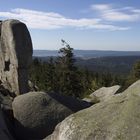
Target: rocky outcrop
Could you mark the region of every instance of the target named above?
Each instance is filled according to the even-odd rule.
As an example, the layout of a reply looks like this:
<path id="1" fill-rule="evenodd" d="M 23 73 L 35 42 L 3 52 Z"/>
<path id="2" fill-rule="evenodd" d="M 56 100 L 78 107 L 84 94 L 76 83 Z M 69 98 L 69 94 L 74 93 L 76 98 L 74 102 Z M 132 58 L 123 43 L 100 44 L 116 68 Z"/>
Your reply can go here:
<path id="1" fill-rule="evenodd" d="M 45 140 L 139 140 L 140 138 L 140 109 L 139 111 L 140 105 L 140 81 L 138 81 L 132 85 L 126 90 L 123 93 L 113 96 L 109 99 L 103 102 L 98 103 L 87 109 L 78 112 L 68 117 L 63 121 L 59 124 L 57 126 L 53 134 L 47 137 Z"/>
<path id="2" fill-rule="evenodd" d="M 29 92 L 29 85 L 31 90 L 38 90 L 37 87 L 28 81 L 28 69 L 32 59 L 32 44 L 29 32 L 25 24 L 17 20 L 6 20 L 4 21 L 0 21 L 0 61 L 1 65 L 0 66 L 0 109 L 4 112 L 6 123 L 5 128 L 0 124 L 0 139 L 11 140 L 10 133 L 12 133 L 17 139 L 22 140 L 30 140 L 35 139 L 35 140 L 43 138 L 53 132 L 56 125 L 66 117 L 71 114 L 82 109 L 90 106 L 90 104 L 86 102 L 70 97 L 60 95 L 53 93 L 48 94 L 41 92 Z M 0 111 L 0 122 L 2 120 Z M 24 93 L 28 94 L 20 95 Z M 7 124 L 8 130 L 6 127 Z"/>
<path id="3" fill-rule="evenodd" d="M 28 140 L 35 139 L 39 139 L 44 137 L 45 133 L 47 133 L 48 134 L 52 128 L 52 124 L 55 123 L 57 122 L 55 121 L 60 121 L 65 115 L 65 117 L 72 113 L 70 110 L 58 103 L 54 100 L 47 96 L 46 93 L 40 92 L 30 92 L 30 93 L 22 95 L 19 96 L 14 99 L 13 104 L 13 110 L 15 121 L 16 129 L 15 127 L 16 133 L 19 139 L 30 139 Z M 62 116 L 60 115 L 58 118 L 59 113 L 62 114 Z"/>
<path id="4" fill-rule="evenodd" d="M 12 103 L 16 127 L 15 129 L 19 139 L 30 140 L 35 139 L 39 139 L 43 138 L 51 133 L 52 133 L 56 125 L 69 115 L 78 110 L 85 108 L 85 102 L 81 102 L 77 100 L 70 97 L 66 97 L 59 95 L 53 93 L 49 94 L 42 92 L 31 92 L 26 94 L 18 96 L 14 99 L 13 104 Z"/>
<path id="5" fill-rule="evenodd" d="M 11 134 L 15 135 L 14 134 L 13 118 L 12 105 L 13 98 L 17 95 L 25 93 L 29 91 L 28 84 L 28 68 L 31 62 L 32 58 L 32 44 L 29 32 L 25 24 L 17 20 L 6 20 L 4 21 L 0 21 L 0 73 L 0 140 L 13 140 L 13 136 Z"/>
<path id="6" fill-rule="evenodd" d="M 11 92 L 15 93 L 17 95 L 25 93 L 29 91 L 28 84 L 28 68 L 31 62 L 32 58 L 32 44 L 30 35 L 27 28 L 25 24 L 17 20 L 5 20 L 7 21 L 2 21 L 0 24 L 0 69 L 0 80 L 2 85 Z"/>
<path id="7" fill-rule="evenodd" d="M 108 87 L 103 87 L 97 90 L 91 94 L 87 97 L 82 100 L 84 100 L 88 102 L 95 103 L 105 101 L 109 99 L 116 94 L 116 93 L 120 88 L 120 86 L 118 85 L 114 85 L 116 86 Z"/>
<path id="8" fill-rule="evenodd" d="M 140 104 L 140 81 L 138 81 L 131 86 L 121 94 L 115 94 L 121 86 L 105 87 L 101 88 L 90 95 L 88 99 L 84 99 L 89 101 L 89 103 L 74 98 L 61 95 L 55 93 L 33 92 L 29 92 L 28 83 L 28 68 L 31 62 L 32 58 L 32 44 L 29 32 L 25 24 L 17 20 L 8 20 L 4 21 L 0 21 L 0 92 L 0 140 L 14 140 L 14 138 L 17 140 L 39 140 L 47 137 L 43 140 L 140 140 L 140 110 L 139 112 Z M 36 86 L 29 82 L 29 84 L 32 90 L 38 90 Z M 91 107 L 91 102 L 96 104 Z M 15 98 L 13 102 L 13 97 Z M 20 95 L 16 97 L 16 95 Z"/>

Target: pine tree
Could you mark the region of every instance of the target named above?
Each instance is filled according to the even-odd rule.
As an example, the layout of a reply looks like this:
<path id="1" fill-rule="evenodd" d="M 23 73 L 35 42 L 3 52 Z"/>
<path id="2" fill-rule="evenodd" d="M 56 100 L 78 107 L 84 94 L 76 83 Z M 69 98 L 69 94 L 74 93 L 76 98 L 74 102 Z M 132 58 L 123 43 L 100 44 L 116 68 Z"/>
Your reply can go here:
<path id="1" fill-rule="evenodd" d="M 133 71 L 134 76 L 136 79 L 140 79 L 140 60 L 138 61 L 134 64 Z"/>
<path id="2" fill-rule="evenodd" d="M 46 70 L 45 75 L 46 79 L 45 77 L 45 83 L 46 91 L 50 92 L 55 91 L 57 90 L 56 85 L 57 87 L 56 80 L 55 65 L 55 63 L 53 57 L 50 57 L 49 61 L 43 65 L 46 65 L 46 69 L 44 70 Z"/>
<path id="3" fill-rule="evenodd" d="M 57 62 L 58 76 L 61 79 L 57 79 L 59 80 L 60 92 L 64 94 L 73 96 L 80 97 L 82 92 L 82 86 L 80 82 L 80 74 L 76 66 L 75 67 L 75 62 L 74 55 L 72 51 L 73 51 L 73 47 L 72 49 L 69 44 L 64 40 L 61 40 L 62 44 L 64 47 L 59 50 L 59 53 L 60 55 Z"/>

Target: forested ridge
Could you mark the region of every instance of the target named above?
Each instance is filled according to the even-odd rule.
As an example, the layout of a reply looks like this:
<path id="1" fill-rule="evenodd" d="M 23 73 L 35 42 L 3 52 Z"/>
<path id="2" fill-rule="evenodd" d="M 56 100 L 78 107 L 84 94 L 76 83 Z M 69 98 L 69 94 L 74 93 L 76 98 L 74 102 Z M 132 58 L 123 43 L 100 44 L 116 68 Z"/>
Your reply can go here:
<path id="1" fill-rule="evenodd" d="M 92 58 L 87 59 L 79 57 L 75 57 L 76 61 L 75 64 L 76 66 L 84 69 L 86 68 L 90 71 L 103 73 L 101 72 L 108 72 L 114 74 L 124 75 L 128 75 L 130 72 L 133 66 L 136 61 L 140 60 L 140 56 L 108 56 L 104 57 L 100 57 Z M 49 61 L 51 57 L 55 60 L 58 58 L 55 56 L 39 57 L 35 56 L 32 58 L 36 59 L 34 58 L 40 58 L 38 59 L 44 62 L 49 62 Z"/>
<path id="2" fill-rule="evenodd" d="M 62 42 L 63 48 L 60 49 L 58 53 L 58 57 L 53 57 L 41 58 L 35 57 L 33 61 L 32 65 L 30 69 L 30 79 L 33 83 L 35 85 L 41 90 L 49 92 L 56 92 L 58 93 L 76 97 L 81 98 L 82 98 L 90 94 L 97 89 L 104 86 L 106 87 L 116 85 L 121 85 L 121 90 L 123 90 L 138 79 L 139 77 L 140 65 L 139 56 L 130 56 L 110 57 L 96 58 L 85 60 L 80 59 L 82 58 L 75 58 L 74 55 L 73 50 L 70 46 L 65 40 L 61 40 Z"/>

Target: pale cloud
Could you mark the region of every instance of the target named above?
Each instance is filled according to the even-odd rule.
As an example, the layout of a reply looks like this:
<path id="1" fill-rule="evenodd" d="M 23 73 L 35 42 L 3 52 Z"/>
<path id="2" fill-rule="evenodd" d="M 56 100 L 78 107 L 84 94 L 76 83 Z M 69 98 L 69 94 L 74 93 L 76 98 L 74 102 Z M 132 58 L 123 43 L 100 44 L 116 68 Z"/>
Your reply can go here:
<path id="1" fill-rule="evenodd" d="M 111 5 L 107 4 L 94 4 L 96 5 L 91 5 L 91 9 L 92 9 L 95 10 L 93 9 L 103 11 L 111 9 Z"/>
<path id="2" fill-rule="evenodd" d="M 133 7 L 127 7 L 119 8 L 115 8 L 110 4 L 98 4 L 94 5 L 91 5 L 91 9 L 95 11 L 99 12 L 100 15 L 102 19 L 109 21 L 119 21 L 132 22 L 140 20 L 140 9 L 136 9 Z"/>
<path id="3" fill-rule="evenodd" d="M 96 18 L 86 18 L 74 19 L 66 17 L 58 13 L 52 12 L 45 12 L 32 10 L 26 9 L 22 9 L 18 8 L 16 9 L 12 9 L 11 11 L 7 12 L 0 12 L 0 17 L 4 18 L 8 19 L 6 18 L 18 19 L 26 23 L 29 28 L 38 29 L 53 29 L 69 27 L 81 29 L 98 29 L 115 31 L 116 30 L 127 30 L 130 28 L 128 27 L 124 27 L 116 26 L 111 24 L 103 23 L 102 19 Z M 104 5 L 105 6 L 101 5 L 103 6 L 98 7 L 98 9 L 102 10 L 104 9 L 105 10 L 109 9 L 109 7 Z"/>

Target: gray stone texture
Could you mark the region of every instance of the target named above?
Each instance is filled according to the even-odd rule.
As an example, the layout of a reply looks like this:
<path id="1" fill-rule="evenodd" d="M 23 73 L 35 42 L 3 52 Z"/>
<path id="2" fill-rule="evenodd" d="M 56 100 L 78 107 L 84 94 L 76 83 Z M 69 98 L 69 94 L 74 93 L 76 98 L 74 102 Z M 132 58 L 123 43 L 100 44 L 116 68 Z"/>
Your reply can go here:
<path id="1" fill-rule="evenodd" d="M 73 113 L 73 111 L 57 101 L 47 94 L 43 92 L 29 92 L 29 93 L 18 96 L 15 98 L 12 104 L 15 121 L 15 128 L 16 134 L 20 140 L 38 140 L 44 137 L 52 132 L 57 124 L 64 119 L 64 118 Z"/>
<path id="2" fill-rule="evenodd" d="M 56 126 L 55 130 L 52 135 L 48 136 L 45 140 L 139 140 L 140 138 L 140 109 L 139 111 L 140 105 L 140 80 L 139 80 L 132 85 L 122 93 L 113 96 L 107 100 L 105 100 L 102 102 L 96 104 L 87 109 L 82 110 L 76 113 L 71 115 L 64 120 L 59 124 Z"/>
<path id="3" fill-rule="evenodd" d="M 17 20 L 5 20 L 0 23 L 0 65 L 0 80 L 2 85 L 11 92 L 15 93 L 17 95 L 25 93 L 29 91 L 28 84 L 28 68 L 31 63 L 32 57 L 32 43 L 30 35 L 28 30 L 25 24 Z"/>

